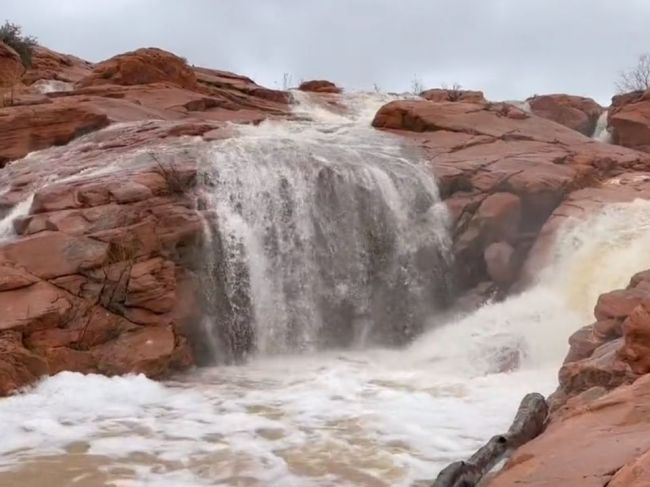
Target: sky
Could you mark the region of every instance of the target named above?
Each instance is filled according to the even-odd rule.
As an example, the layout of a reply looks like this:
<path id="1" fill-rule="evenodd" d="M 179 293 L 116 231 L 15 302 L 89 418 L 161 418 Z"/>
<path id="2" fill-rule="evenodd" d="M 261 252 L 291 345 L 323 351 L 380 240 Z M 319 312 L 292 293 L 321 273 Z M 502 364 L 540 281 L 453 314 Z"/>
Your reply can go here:
<path id="1" fill-rule="evenodd" d="M 348 89 L 380 89 L 386 91 L 409 91 L 415 81 L 427 88 L 458 83 L 466 89 L 482 89 L 491 100 L 516 100 L 539 94 L 560 92 L 593 97 L 605 105 L 613 94 L 619 72 L 634 65 L 640 54 L 650 51 L 650 0 L 91 0 L 0 0 L 3 18 L 22 25 L 24 32 L 36 36 L 42 45 L 95 62 L 138 47 L 162 47 L 188 59 L 189 63 L 246 74 L 262 85 L 281 89 L 285 73 L 296 83 L 303 79 L 329 79 Z"/>

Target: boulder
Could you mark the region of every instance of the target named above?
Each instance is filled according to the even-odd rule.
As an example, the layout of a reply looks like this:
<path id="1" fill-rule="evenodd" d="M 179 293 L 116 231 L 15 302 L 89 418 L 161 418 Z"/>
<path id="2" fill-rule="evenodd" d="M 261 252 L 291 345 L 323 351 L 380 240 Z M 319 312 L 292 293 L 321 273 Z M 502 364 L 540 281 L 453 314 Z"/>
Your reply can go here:
<path id="1" fill-rule="evenodd" d="M 298 89 L 301 91 L 319 93 L 332 93 L 337 94 L 342 92 L 341 88 L 337 87 L 334 83 L 324 80 L 311 80 L 309 81 L 305 81 L 301 83 Z"/>
<path id="2" fill-rule="evenodd" d="M 626 362 L 620 360 L 619 353 L 624 341 L 620 338 L 615 340 L 604 343 L 596 348 L 587 358 L 565 363 L 560 370 L 559 377 L 559 389 L 562 393 L 555 398 L 561 399 L 553 402 L 553 409 L 556 409 L 569 399 L 592 388 L 597 387 L 607 390 L 611 390 L 624 384 L 631 383 L 638 377 Z"/>
<path id="3" fill-rule="evenodd" d="M 123 334 L 115 340 L 95 349 L 93 353 L 98 359 L 97 367 L 100 372 L 109 375 L 122 374 L 126 371 L 145 374 L 151 377 L 160 377 L 167 372 L 176 346 L 174 333 L 171 327 L 162 327 L 150 326 L 131 332 Z"/>
<path id="4" fill-rule="evenodd" d="M 624 319 L 640 304 L 644 301 L 650 300 L 650 290 L 635 287 L 630 289 L 612 291 L 599 296 L 595 309 L 595 315 L 598 320 L 615 319 Z"/>
<path id="5" fill-rule="evenodd" d="M 615 109 L 610 113 L 608 121 L 613 137 L 614 143 L 646 152 L 650 152 L 650 89 L 642 93 L 635 92 L 626 97 L 616 100 Z"/>
<path id="6" fill-rule="evenodd" d="M 644 300 L 629 313 L 623 324 L 624 345 L 621 351 L 622 358 L 630 365 L 632 370 L 637 374 L 646 374 L 650 372 L 650 300 Z"/>
<path id="7" fill-rule="evenodd" d="M 24 387 L 32 383 L 50 372 L 47 362 L 44 358 L 30 351 L 24 347 L 21 339 L 22 335 L 18 332 L 14 331 L 0 331 L 0 397 L 15 393 Z"/>
<path id="8" fill-rule="evenodd" d="M 581 133 L 587 136 L 592 136 L 596 127 L 597 122 L 604 109 L 591 98 L 561 94 L 535 96 L 526 100 L 533 114 L 556 122 Z"/>
<path id="9" fill-rule="evenodd" d="M 171 83 L 182 88 L 192 90 L 197 87 L 197 81 L 195 73 L 185 60 L 169 52 L 155 48 L 143 48 L 135 51 L 124 53 L 94 65 L 91 73 L 77 82 L 79 87 L 110 84 L 121 85 L 138 85 L 165 82 Z"/>

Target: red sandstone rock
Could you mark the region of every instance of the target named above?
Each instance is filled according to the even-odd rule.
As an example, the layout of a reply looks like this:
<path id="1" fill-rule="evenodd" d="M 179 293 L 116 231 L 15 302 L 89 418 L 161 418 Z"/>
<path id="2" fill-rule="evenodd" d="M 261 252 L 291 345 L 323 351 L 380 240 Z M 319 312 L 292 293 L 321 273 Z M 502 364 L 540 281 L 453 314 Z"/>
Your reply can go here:
<path id="1" fill-rule="evenodd" d="M 594 387 L 598 387 L 610 390 L 627 383 L 631 383 L 638 377 L 626 362 L 622 361 L 619 357 L 619 351 L 623 343 L 622 338 L 603 343 L 585 358 L 580 360 L 566 362 L 560 370 L 559 378 L 562 401 L 556 402 L 553 406 L 554 410 L 568 399 Z M 588 349 L 583 351 L 588 354 Z M 594 345 L 599 345 L 597 341 Z M 567 360 L 573 358 L 569 356 Z"/>
<path id="2" fill-rule="evenodd" d="M 626 362 L 629 363 L 633 371 L 638 374 L 646 374 L 650 372 L 650 313 L 647 308 L 650 308 L 650 300 L 646 299 L 629 313 L 623 324 L 623 332 L 625 344 L 621 351 L 621 355 Z"/>
<path id="3" fill-rule="evenodd" d="M 509 104 L 481 104 L 419 101 L 392 101 L 380 109 L 373 122 L 374 126 L 400 135 L 410 144 L 419 146 L 438 180 L 442 195 L 451 212 L 454 235 L 454 250 L 459 262 L 463 262 L 456 271 L 460 281 L 470 287 L 488 278 L 484 260 L 486 247 L 498 239 L 507 241 L 521 261 L 531 247 L 540 228 L 558 205 L 575 190 L 596 184 L 599 180 L 625 171 L 650 169 L 650 159 L 644 153 L 596 142 L 575 131 L 537 116 L 524 113 Z M 520 220 L 505 236 L 495 229 L 493 238 L 485 238 L 481 231 L 481 216 L 478 211 L 484 199 L 494 193 L 511 193 L 520 200 Z M 636 185 L 625 186 L 629 195 L 636 191 Z M 552 227 L 547 227 L 547 235 L 552 235 Z"/>
<path id="4" fill-rule="evenodd" d="M 627 464 L 621 469 L 617 471 L 607 485 L 609 487 L 650 487 L 650 451 L 649 451 L 639 456 L 636 460 Z"/>
<path id="5" fill-rule="evenodd" d="M 567 220 L 572 219 L 579 220 L 599 211 L 608 204 L 624 202 L 630 202 L 638 198 L 650 199 L 650 172 L 633 172 L 640 167 L 633 163 L 627 168 L 628 172 L 613 178 L 607 179 L 596 187 L 586 188 L 570 193 L 546 221 L 538 236 L 525 264 L 521 278 L 522 283 L 531 283 L 534 277 L 546 264 L 550 256 L 549 254 L 558 231 Z"/>
<path id="6" fill-rule="evenodd" d="M 197 84 L 196 76 L 185 60 L 173 54 L 157 48 L 144 48 L 118 55 L 112 58 L 97 64 L 93 67 L 92 74 L 78 81 L 79 87 L 108 84 L 127 85 L 137 85 L 161 82 L 169 82 L 183 88 L 191 90 L 196 88 Z"/>
<path id="7" fill-rule="evenodd" d="M 22 157 L 32 151 L 46 148 L 53 145 L 62 145 L 83 134 L 107 126 L 109 121 L 106 115 L 99 111 L 73 103 L 46 104 L 46 110 L 38 107 L 22 106 L 0 109 L 0 166 L 11 160 Z"/>
<path id="8" fill-rule="evenodd" d="M 650 152 L 650 89 L 642 94 L 638 93 L 632 93 L 629 97 L 617 100 L 615 108 L 609 116 L 609 125 L 612 130 L 613 138 L 614 142 L 623 146 L 628 147 L 647 152 Z"/>
<path id="9" fill-rule="evenodd" d="M 0 292 L 18 289 L 25 287 L 37 282 L 37 278 L 25 272 L 18 269 L 0 264 Z"/>
<path id="10" fill-rule="evenodd" d="M 515 451 L 503 471 L 487 483 L 487 487 L 510 487 L 514 486 L 529 487 L 600 487 L 616 480 L 615 486 L 642 487 L 645 480 L 629 480 L 633 483 L 621 483 L 625 480 L 638 478 L 638 468 L 648 463 L 639 457 L 650 449 L 650 375 L 646 375 L 631 385 L 621 387 L 599 399 L 590 401 L 586 405 L 576 406 L 572 413 L 553 421 L 542 435 Z"/>
<path id="11" fill-rule="evenodd" d="M 121 55 L 99 64 L 90 72 L 90 65 L 75 58 L 37 48 L 35 67 L 22 78 L 36 87 L 41 79 L 46 86 L 51 80 L 80 81 L 72 89 L 41 95 L 17 93 L 12 107 L 0 110 L 0 166 L 11 160 L 20 158 L 32 151 L 55 145 L 62 145 L 79 136 L 113 123 L 154 119 L 165 120 L 187 119 L 195 128 L 202 122 L 223 122 L 258 123 L 271 116 L 287 116 L 289 98 L 287 93 L 261 87 L 248 78 L 221 71 L 189 67 L 185 61 L 170 53 L 156 49 L 144 49 Z M 205 124 L 205 132 L 215 128 Z"/>
<path id="12" fill-rule="evenodd" d="M 584 487 L 607 485 L 646 487 L 647 459 L 645 453 L 650 447 L 647 439 L 650 428 L 648 405 L 650 401 L 650 314 L 648 307 L 650 271 L 643 271 L 633 276 L 627 288 L 602 295 L 596 307 L 596 314 L 601 316 L 601 320 L 576 332 L 570 339 L 571 349 L 559 374 L 560 386 L 550 399 L 552 410 L 550 425 L 541 436 L 516 450 L 504 469 L 485 484 L 489 487 L 497 487 L 515 485 L 542 487 L 556 485 Z"/>
<path id="13" fill-rule="evenodd" d="M 268 117 L 287 116 L 289 94 L 261 87 L 246 77 L 222 71 L 189 67 L 183 60 L 160 50 L 141 50 L 114 58 L 96 66 L 39 48 L 33 68 L 24 75 L 25 82 L 47 85 L 52 80 L 79 83 L 72 89 L 21 99 L 20 105 L 0 110 L 0 157 L 3 162 L 16 159 L 34 150 L 61 145 L 12 163 L 0 171 L 0 210 L 10 208 L 35 192 L 29 214 L 13 221 L 18 237 L 0 245 L 0 306 L 5 314 L 0 319 L 0 329 L 13 334 L 4 356 L 0 358 L 0 394 L 7 394 L 45 374 L 68 370 L 113 374 L 139 372 L 158 377 L 194 363 L 188 339 L 198 318 L 197 285 L 189 257 L 202 238 L 203 224 L 196 207 L 194 189 L 202 135 L 209 141 L 233 135 L 234 129 L 225 130 L 222 121 L 256 123 Z M 112 123 L 126 122 L 85 136 L 82 140 L 64 146 L 69 140 Z M 183 137 L 200 137 L 189 144 Z"/>
<path id="14" fill-rule="evenodd" d="M 77 273 L 83 270 L 100 266 L 107 261 L 109 249 L 106 244 L 90 238 L 71 236 L 61 232 L 44 231 L 29 237 L 7 244 L 0 249 L 0 259 L 4 259 L 25 269 L 33 275 L 46 279 Z M 54 254 L 58 258 L 51 258 Z"/>
<path id="15" fill-rule="evenodd" d="M 5 95 L 4 89 L 10 88 L 20 82 L 21 76 L 25 70 L 20 57 L 16 52 L 16 51 L 2 42 L 0 42 L 0 90 L 1 88 L 0 95 Z M 1 97 L 0 99 L 0 107 L 3 105 Z"/>
<path id="16" fill-rule="evenodd" d="M 596 126 L 599 117 L 603 113 L 604 109 L 592 99 L 583 97 L 560 94 L 534 96 L 526 101 L 530 104 L 531 111 L 536 115 L 554 121 L 588 136 L 592 135 Z"/>
<path id="17" fill-rule="evenodd" d="M 595 315 L 598 320 L 613 319 L 622 319 L 628 316 L 642 302 L 650 299 L 650 291 L 640 288 L 631 288 L 633 289 L 618 290 L 603 294 L 599 298 L 595 308 Z"/>
<path id="18" fill-rule="evenodd" d="M 74 83 L 91 74 L 92 64 L 74 56 L 58 53 L 42 46 L 37 46 L 33 48 L 31 66 L 27 69 L 22 77 L 22 81 L 26 84 L 31 85 L 40 80 L 54 80 L 69 83 Z"/>
<path id="19" fill-rule="evenodd" d="M 19 389 L 32 383 L 44 375 L 50 374 L 47 362 L 41 357 L 25 348 L 22 343 L 20 333 L 13 331 L 0 331 L 0 396 L 5 396 L 17 392 Z"/>
<path id="20" fill-rule="evenodd" d="M 96 349 L 93 354 L 98 358 L 98 371 L 109 375 L 120 374 L 127 370 L 137 373 L 143 373 L 152 377 L 158 377 L 164 374 L 172 357 L 175 347 L 175 338 L 171 327 L 159 327 L 151 326 L 136 331 L 123 334 L 114 341 L 108 343 Z"/>
<path id="21" fill-rule="evenodd" d="M 175 267 L 173 262 L 164 260 L 160 258 L 156 258 L 138 263 L 131 267 L 125 303 L 126 306 L 144 308 L 156 313 L 164 313 L 172 310 L 176 301 L 176 294 Z"/>
<path id="22" fill-rule="evenodd" d="M 323 93 L 333 93 L 337 94 L 343 91 L 333 83 L 329 81 L 323 80 L 309 80 L 301 83 L 298 89 L 302 91 L 308 92 Z"/>
<path id="23" fill-rule="evenodd" d="M 452 89 L 436 88 L 434 89 L 429 89 L 422 92 L 419 96 L 427 100 L 434 102 L 457 102 L 455 101 L 470 103 L 485 104 L 487 102 L 482 91 L 476 91 L 457 89 Z"/>

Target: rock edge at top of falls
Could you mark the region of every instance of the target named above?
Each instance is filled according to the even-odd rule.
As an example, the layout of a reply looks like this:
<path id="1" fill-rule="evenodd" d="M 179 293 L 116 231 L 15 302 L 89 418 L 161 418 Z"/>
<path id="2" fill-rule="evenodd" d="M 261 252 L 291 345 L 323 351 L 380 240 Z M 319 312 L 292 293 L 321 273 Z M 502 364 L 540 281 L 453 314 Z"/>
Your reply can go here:
<path id="1" fill-rule="evenodd" d="M 197 253 L 204 239 L 203 206 L 198 190 L 197 170 L 203 144 L 232 136 L 233 128 L 224 122 L 256 124 L 266 119 L 292 119 L 289 93 L 261 87 L 247 77 L 223 71 L 191 66 L 182 58 L 155 48 L 140 49 L 94 64 L 38 46 L 32 67 L 24 72 L 14 88 L 13 105 L 0 109 L 0 162 L 8 164 L 0 172 L 0 208 L 15 235 L 0 244 L 0 350 L 0 394 L 8 394 L 44 375 L 66 370 L 112 374 L 139 372 L 158 378 L 193 364 L 202 340 L 195 338 L 200 315 Z M 430 90 L 427 100 L 391 102 L 380 110 L 373 124 L 400 136 L 404 144 L 416 149 L 437 179 L 440 192 L 450 211 L 457 268 L 457 293 L 477 287 L 466 303 L 498 289 L 503 294 L 515 283 L 542 226 L 550 236 L 563 201 L 582 202 L 624 200 L 645 195 L 647 179 L 629 176 L 649 169 L 650 156 L 642 152 L 596 142 L 571 129 L 509 105 L 489 103 L 473 92 L 457 103 Z M 327 108 L 345 111 L 345 99 L 330 82 L 316 81 L 309 96 Z M 635 183 L 613 185 L 606 182 L 623 174 Z M 543 242 L 536 243 L 534 255 L 543 255 Z"/>

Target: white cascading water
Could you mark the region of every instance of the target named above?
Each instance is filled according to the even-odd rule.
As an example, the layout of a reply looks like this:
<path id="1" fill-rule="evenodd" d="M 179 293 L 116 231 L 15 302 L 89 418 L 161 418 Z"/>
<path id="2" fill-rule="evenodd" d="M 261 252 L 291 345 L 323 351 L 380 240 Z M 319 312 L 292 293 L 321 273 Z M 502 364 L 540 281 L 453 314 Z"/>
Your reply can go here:
<path id="1" fill-rule="evenodd" d="M 381 96 L 361 95 L 351 96 L 337 114 L 312 101 L 308 95 L 297 92 L 296 121 L 267 121 L 260 126 L 239 128 L 237 136 L 213 145 L 202 173 L 207 207 L 212 213 L 212 241 L 206 250 L 206 262 L 213 260 L 213 286 L 207 285 L 207 290 L 217 296 L 212 331 L 220 334 L 226 350 L 238 354 L 253 350 L 263 354 L 316 349 L 331 346 L 365 345 L 370 341 L 393 344 L 420 333 L 428 317 L 435 316 L 436 302 L 445 298 L 450 257 L 446 210 L 429 170 L 402 146 L 398 138 L 372 130 L 368 121 L 387 98 Z"/>
<path id="2" fill-rule="evenodd" d="M 0 243 L 10 240 L 15 236 L 14 224 L 14 220 L 20 217 L 27 215 L 32 204 L 33 196 L 31 196 L 16 205 L 0 220 Z"/>
<path id="3" fill-rule="evenodd" d="M 599 117 L 598 119 L 592 135 L 592 139 L 605 143 L 612 143 L 612 135 L 608 128 L 608 112 L 606 109 Z"/>
<path id="4" fill-rule="evenodd" d="M 491 436 L 506 430 L 522 396 L 529 391 L 548 393 L 555 389 L 557 370 L 567 350 L 567 337 L 577 328 L 589 322 L 597 294 L 626 284 L 632 273 L 650 267 L 650 201 L 613 205 L 587 218 L 568 220 L 559 234 L 548 266 L 529 290 L 428 331 L 404 349 L 373 348 L 255 356 L 244 365 L 208 367 L 161 384 L 139 376 L 112 378 L 65 373 L 47 379 L 26 393 L 0 401 L 3 440 L 0 444 L 0 485 L 42 486 L 47 485 L 141 487 L 249 486 L 280 487 L 365 486 L 369 487 L 410 486 L 419 479 L 433 479 L 442 466 L 471 454 Z M 369 118 L 349 119 L 342 115 L 339 124 L 368 124 Z M 238 238 L 251 232 L 250 222 L 243 221 Z M 518 365 L 515 371 L 503 372 L 504 364 Z M 255 128 L 243 132 L 243 137 L 254 136 Z M 260 126 L 260 137 L 272 129 Z M 227 155 L 219 162 L 228 165 Z"/>

